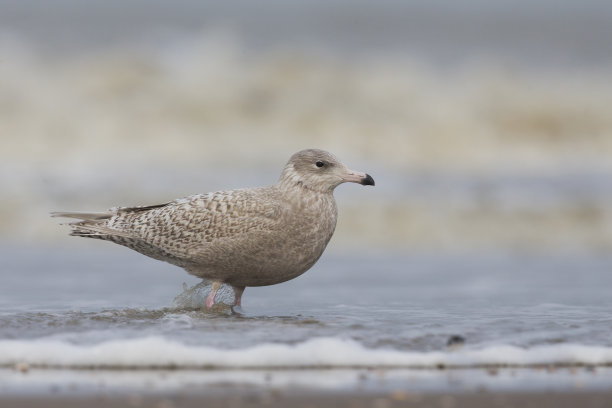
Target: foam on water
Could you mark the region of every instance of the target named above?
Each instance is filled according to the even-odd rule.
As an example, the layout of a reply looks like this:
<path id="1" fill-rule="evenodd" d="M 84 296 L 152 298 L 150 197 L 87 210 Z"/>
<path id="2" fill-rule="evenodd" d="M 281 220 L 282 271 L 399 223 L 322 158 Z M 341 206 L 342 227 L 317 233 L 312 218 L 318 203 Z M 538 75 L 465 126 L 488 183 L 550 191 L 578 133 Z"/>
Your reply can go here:
<path id="1" fill-rule="evenodd" d="M 47 339 L 31 340 L 0 340 L 0 366 L 11 366 L 25 364 L 36 367 L 95 368 L 118 368 L 123 369 L 146 368 L 364 368 L 413 368 L 511 366 L 570 365 L 612 365 L 612 347 L 566 344 L 546 345 L 524 348 L 508 345 L 498 345 L 475 349 L 462 349 L 428 352 L 412 352 L 381 348 L 368 348 L 353 340 L 337 338 L 314 338 L 294 345 L 267 343 L 239 349 L 228 349 L 204 346 L 187 345 L 160 337 L 114 340 L 91 345 L 76 345 L 61 341 Z"/>

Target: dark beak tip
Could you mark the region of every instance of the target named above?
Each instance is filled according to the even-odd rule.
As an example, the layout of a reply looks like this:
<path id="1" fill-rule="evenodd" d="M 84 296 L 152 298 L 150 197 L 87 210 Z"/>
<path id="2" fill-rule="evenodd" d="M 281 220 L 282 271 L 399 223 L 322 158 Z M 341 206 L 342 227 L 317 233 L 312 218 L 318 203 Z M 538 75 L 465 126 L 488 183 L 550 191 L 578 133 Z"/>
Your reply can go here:
<path id="1" fill-rule="evenodd" d="M 368 174 L 366 174 L 366 177 L 362 180 L 361 184 L 365 186 L 366 185 L 368 185 L 375 186 L 375 182 L 373 178 Z"/>

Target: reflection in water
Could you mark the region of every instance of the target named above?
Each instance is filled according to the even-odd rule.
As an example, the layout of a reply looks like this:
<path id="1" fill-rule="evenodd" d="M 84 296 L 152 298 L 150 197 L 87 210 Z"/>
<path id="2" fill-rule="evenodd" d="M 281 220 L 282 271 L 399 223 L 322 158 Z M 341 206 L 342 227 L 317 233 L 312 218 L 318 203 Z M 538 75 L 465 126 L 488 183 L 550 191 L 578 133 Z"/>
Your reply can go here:
<path id="1" fill-rule="evenodd" d="M 212 282 L 203 279 L 202 282 L 190 287 L 185 283 L 183 283 L 183 292 L 175 297 L 173 301 L 173 307 L 179 309 L 206 309 L 206 298 L 211 290 Z M 234 292 L 230 285 L 223 284 L 215 296 L 216 304 L 211 309 L 211 311 L 231 310 L 231 306 L 234 302 Z"/>

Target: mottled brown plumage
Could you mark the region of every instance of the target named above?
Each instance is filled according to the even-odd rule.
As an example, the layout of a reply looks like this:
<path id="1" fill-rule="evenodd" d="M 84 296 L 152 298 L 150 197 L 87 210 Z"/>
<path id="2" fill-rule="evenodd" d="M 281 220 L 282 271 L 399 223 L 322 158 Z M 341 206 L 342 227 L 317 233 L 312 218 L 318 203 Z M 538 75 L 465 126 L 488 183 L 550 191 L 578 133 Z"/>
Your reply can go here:
<path id="1" fill-rule="evenodd" d="M 335 229 L 337 212 L 332 190 L 343 182 L 355 182 L 367 185 L 375 185 L 370 175 L 349 170 L 329 152 L 310 148 L 294 154 L 284 168 L 278 182 L 271 186 L 194 195 L 164 204 L 142 207 L 117 207 L 100 214 L 56 213 L 52 215 L 81 219 L 68 225 L 72 228 L 71 235 L 107 240 L 130 248 L 150 257 L 179 266 L 196 276 L 213 281 L 213 289 L 207 300 L 207 307 L 213 306 L 216 291 L 222 283 L 231 284 L 235 291 L 235 303 L 239 305 L 242 292 L 246 286 L 262 286 L 280 283 L 299 276 L 311 267 L 321 256 Z"/>

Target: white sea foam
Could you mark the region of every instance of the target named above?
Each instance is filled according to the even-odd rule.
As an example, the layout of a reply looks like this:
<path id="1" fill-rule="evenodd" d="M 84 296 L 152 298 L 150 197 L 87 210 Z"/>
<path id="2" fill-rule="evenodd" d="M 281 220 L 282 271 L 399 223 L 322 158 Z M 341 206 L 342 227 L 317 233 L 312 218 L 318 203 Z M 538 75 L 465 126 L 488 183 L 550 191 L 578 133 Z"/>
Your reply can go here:
<path id="1" fill-rule="evenodd" d="M 509 366 L 568 365 L 612 365 L 612 347 L 565 344 L 546 345 L 524 348 L 507 345 L 498 345 L 477 349 L 468 348 L 451 351 L 416 352 L 387 349 L 370 349 L 352 340 L 333 338 L 315 338 L 295 345 L 266 343 L 242 349 L 223 349 L 205 346 L 188 345 L 159 337 L 115 340 L 92 345 L 76 345 L 50 339 L 30 340 L 0 340 L 0 366 L 10 366 L 23 363 L 33 366 L 79 368 L 95 367 L 100 368 L 305 368 L 354 368 L 365 367 L 410 368 Z"/>

